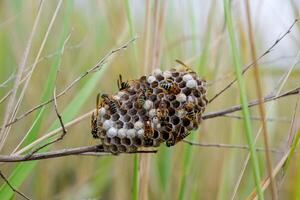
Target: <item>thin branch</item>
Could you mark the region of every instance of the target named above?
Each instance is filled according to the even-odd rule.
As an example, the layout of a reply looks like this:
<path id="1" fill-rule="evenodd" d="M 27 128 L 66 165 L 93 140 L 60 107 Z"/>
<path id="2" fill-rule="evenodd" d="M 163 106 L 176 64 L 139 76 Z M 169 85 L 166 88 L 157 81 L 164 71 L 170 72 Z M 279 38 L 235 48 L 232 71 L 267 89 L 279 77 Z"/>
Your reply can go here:
<path id="1" fill-rule="evenodd" d="M 267 120 L 266 121 L 270 122 L 274 122 L 289 123 L 292 121 L 284 117 L 278 118 L 273 118 L 269 117 L 265 119 Z M 238 119 L 244 119 L 244 117 L 240 115 L 230 114 L 226 114 L 222 116 L 224 117 Z M 257 116 L 251 116 L 250 118 L 251 120 L 260 121 L 262 120 L 262 118 Z"/>
<path id="2" fill-rule="evenodd" d="M 32 155 L 30 156 L 32 157 L 27 157 L 27 155 L 0 155 L 0 162 L 18 162 L 29 161 L 46 159 L 62 157 L 74 155 L 93 155 L 93 153 L 97 153 L 97 155 L 115 155 L 108 152 L 104 151 L 102 145 L 94 145 L 92 146 L 86 146 L 59 150 L 40 153 L 36 153 Z M 142 150 L 140 151 L 128 152 L 129 154 L 138 153 L 155 153 L 158 151 L 156 150 Z"/>
<path id="3" fill-rule="evenodd" d="M 287 31 L 274 42 L 266 51 L 255 60 L 248 65 L 243 69 L 242 74 L 243 74 L 250 69 L 253 65 L 259 61 L 266 55 L 271 52 L 278 43 L 287 35 L 291 32 L 291 30 L 294 26 L 299 20 L 298 17 L 297 20 L 296 18 L 290 27 L 289 27 Z M 236 78 L 233 80 L 226 86 L 214 96 L 209 100 L 209 104 L 210 103 L 213 101 L 219 96 L 232 86 L 237 80 L 237 78 Z"/>
<path id="4" fill-rule="evenodd" d="M 16 76 L 13 72 L 8 78 L 8 79 L 4 81 L 1 83 L 0 84 L 0 88 L 5 88 L 9 82 L 13 80 Z"/>
<path id="5" fill-rule="evenodd" d="M 85 72 L 68 85 L 65 89 L 56 96 L 56 100 L 57 99 L 65 94 L 77 83 L 82 79 L 86 77 L 89 74 L 96 71 L 100 70 L 107 61 L 109 59 L 115 54 L 120 51 L 127 48 L 128 47 L 130 43 L 134 42 L 137 38 L 138 37 L 135 37 L 122 45 L 119 47 L 111 51 L 102 58 L 96 65 Z M 36 110 L 41 108 L 50 103 L 54 101 L 54 98 L 51 99 L 38 105 L 33 108 L 32 108 L 9 123 L 4 126 L 7 127 L 8 127 L 22 119 Z"/>
<path id="6" fill-rule="evenodd" d="M 28 197 L 23 193 L 19 191 L 12 186 L 8 180 L 4 175 L 0 169 L 0 176 L 6 183 L 11 189 L 12 191 L 18 194 L 23 197 L 23 198 L 27 200 L 32 200 Z"/>
<path id="7" fill-rule="evenodd" d="M 62 140 L 67 133 L 67 131 L 65 127 L 63 122 L 62 117 L 58 111 L 57 104 L 57 99 L 55 98 L 56 96 L 56 88 L 55 86 L 53 94 L 54 98 L 54 105 L 55 111 L 60 123 L 62 130 L 62 134 L 57 138 L 37 148 L 31 152 L 32 153 L 27 154 L 26 158 L 29 158 L 34 154 L 40 150 L 61 140 Z"/>
<path id="8" fill-rule="evenodd" d="M 213 112 L 208 113 L 203 115 L 203 120 L 204 120 L 217 117 L 227 115 L 225 114 L 232 113 L 238 111 L 242 109 L 242 106 L 240 105 L 236 105 L 229 108 L 224 109 L 219 111 Z M 264 96 L 263 103 L 279 99 L 280 98 L 292 95 L 295 95 L 299 93 L 300 91 L 300 87 L 298 87 L 282 94 L 277 96 L 275 95 L 269 95 L 265 97 Z M 259 100 L 257 99 L 249 102 L 248 107 L 252 107 L 259 104 Z"/>
<path id="9" fill-rule="evenodd" d="M 183 142 L 188 144 L 190 145 L 204 147 L 213 147 L 218 148 L 235 149 L 240 149 L 249 150 L 249 146 L 245 145 L 226 144 L 212 143 L 208 143 L 196 142 L 187 140 L 183 140 Z M 269 149 L 268 151 L 269 151 L 273 153 L 284 153 L 284 151 L 280 151 L 275 149 Z M 257 146 L 256 151 L 263 151 L 263 152 L 267 151 L 265 148 L 258 147 Z"/>

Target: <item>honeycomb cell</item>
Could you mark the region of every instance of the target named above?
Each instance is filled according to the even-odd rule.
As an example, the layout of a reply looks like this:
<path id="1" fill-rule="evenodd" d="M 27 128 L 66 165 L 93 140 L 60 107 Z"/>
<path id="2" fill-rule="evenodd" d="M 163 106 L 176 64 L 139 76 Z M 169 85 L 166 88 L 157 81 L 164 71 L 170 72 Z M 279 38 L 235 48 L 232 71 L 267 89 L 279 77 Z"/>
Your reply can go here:
<path id="1" fill-rule="evenodd" d="M 128 138 L 124 138 L 122 139 L 121 140 L 121 144 L 122 144 L 126 146 L 130 146 L 131 144 L 131 140 Z"/>
<path id="2" fill-rule="evenodd" d="M 118 145 L 117 148 L 118 148 L 118 152 L 123 153 L 125 153 L 127 150 L 126 146 L 122 145 Z"/>
<path id="3" fill-rule="evenodd" d="M 112 119 L 113 121 L 117 121 L 120 117 L 121 116 L 117 113 L 116 113 L 112 115 Z"/>
<path id="4" fill-rule="evenodd" d="M 180 102 L 176 100 L 174 102 L 173 100 L 171 104 L 173 108 L 178 108 L 180 106 Z"/>
<path id="5" fill-rule="evenodd" d="M 171 119 L 171 123 L 174 125 L 176 125 L 180 123 L 180 118 L 176 116 L 172 116 Z"/>
<path id="6" fill-rule="evenodd" d="M 124 122 L 129 122 L 131 119 L 130 115 L 126 114 L 123 118 Z"/>

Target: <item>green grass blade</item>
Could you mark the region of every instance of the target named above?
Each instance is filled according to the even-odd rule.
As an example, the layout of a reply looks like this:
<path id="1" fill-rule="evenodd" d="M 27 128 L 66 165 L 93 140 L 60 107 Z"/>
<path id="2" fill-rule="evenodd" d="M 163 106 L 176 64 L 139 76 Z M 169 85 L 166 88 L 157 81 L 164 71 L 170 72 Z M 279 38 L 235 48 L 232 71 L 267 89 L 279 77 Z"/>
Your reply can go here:
<path id="1" fill-rule="evenodd" d="M 37 162 L 22 163 L 18 164 L 14 170 L 9 178 L 9 182 L 16 188 L 20 187 L 20 186 L 25 180 Z M 55 85 L 56 75 L 57 70 L 61 62 L 61 56 L 57 56 L 50 70 L 48 78 L 46 82 L 45 89 L 42 98 L 42 102 L 48 99 L 52 96 Z M 38 133 L 39 133 L 42 122 L 43 116 L 45 112 L 45 107 L 37 113 L 34 125 L 31 127 L 30 132 L 24 142 L 26 144 L 30 143 L 36 138 Z M 63 44 L 66 38 L 69 33 L 70 18 L 72 9 L 72 1 L 69 1 L 67 5 L 68 5 L 66 11 L 64 21 L 64 29 L 62 34 L 60 38 L 60 51 L 63 47 Z M 15 193 L 9 188 L 7 184 L 4 184 L 0 189 L 0 199 L 10 199 Z"/>
<path id="2" fill-rule="evenodd" d="M 224 9 L 226 21 L 227 28 L 228 30 L 230 40 L 233 59 L 236 74 L 238 82 L 239 89 L 240 95 L 240 99 L 242 106 L 242 110 L 244 118 L 244 121 L 246 132 L 247 141 L 250 148 L 251 161 L 256 187 L 259 199 L 264 199 L 263 193 L 262 190 L 260 183 L 261 183 L 261 175 L 257 154 L 255 149 L 255 145 L 253 135 L 252 127 L 250 119 L 250 115 L 249 111 L 248 104 L 246 89 L 244 80 L 242 75 L 241 62 L 235 38 L 235 34 L 233 25 L 231 9 L 230 2 L 230 0 L 224 0 Z"/>

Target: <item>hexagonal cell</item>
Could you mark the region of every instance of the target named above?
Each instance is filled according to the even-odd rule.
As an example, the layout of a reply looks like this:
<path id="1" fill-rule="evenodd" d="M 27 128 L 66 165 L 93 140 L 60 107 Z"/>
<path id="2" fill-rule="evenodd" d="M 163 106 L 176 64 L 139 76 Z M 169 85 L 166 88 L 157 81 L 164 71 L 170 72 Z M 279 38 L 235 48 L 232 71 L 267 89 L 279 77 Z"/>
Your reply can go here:
<path id="1" fill-rule="evenodd" d="M 129 110 L 128 113 L 128 114 L 132 116 L 137 114 L 137 110 L 133 108 Z"/>
<path id="2" fill-rule="evenodd" d="M 201 97 L 201 94 L 199 90 L 193 90 L 193 95 L 197 98 Z"/>
<path id="3" fill-rule="evenodd" d="M 120 109 L 119 112 L 121 115 L 125 115 L 127 112 L 127 110 L 125 109 Z"/>
<path id="4" fill-rule="evenodd" d="M 179 102 L 176 100 L 175 100 L 171 102 L 172 107 L 174 108 L 178 108 L 180 106 L 180 102 Z"/>
<path id="5" fill-rule="evenodd" d="M 183 81 L 179 83 L 179 87 L 181 88 L 185 88 L 186 87 L 186 83 L 187 82 Z"/>
<path id="6" fill-rule="evenodd" d="M 118 137 L 114 137 L 113 139 L 112 137 L 111 143 L 118 145 L 121 144 L 121 139 Z"/>
<path id="7" fill-rule="evenodd" d="M 159 84 L 158 81 L 155 81 L 151 83 L 151 88 L 157 88 Z"/>
<path id="8" fill-rule="evenodd" d="M 174 125 L 176 125 L 180 123 L 180 118 L 177 116 L 172 116 L 171 119 L 171 123 Z"/>
<path id="9" fill-rule="evenodd" d="M 170 139 L 171 137 L 170 133 L 165 131 L 161 131 L 160 136 L 160 138 L 164 141 L 166 141 Z"/>
<path id="10" fill-rule="evenodd" d="M 154 95 L 155 93 L 156 95 L 164 92 L 164 90 L 160 88 L 157 88 L 152 91 L 154 91 Z"/>
<path id="11" fill-rule="evenodd" d="M 160 74 L 156 76 L 156 79 L 159 81 L 163 81 L 164 80 L 164 76 L 163 76 Z"/>
<path id="12" fill-rule="evenodd" d="M 120 120 L 116 122 L 116 128 L 119 129 L 123 128 L 124 122 Z"/>
<path id="13" fill-rule="evenodd" d="M 166 95 L 168 101 L 172 101 L 176 99 L 176 95 L 172 94 L 168 95 Z"/>
<path id="14" fill-rule="evenodd" d="M 148 138 L 144 138 L 143 143 L 143 145 L 147 147 L 152 146 L 153 146 L 153 139 Z"/>
<path id="15" fill-rule="evenodd" d="M 132 104 L 131 100 L 130 100 L 126 102 L 126 108 L 129 109 L 133 108 L 133 102 Z"/>
<path id="16" fill-rule="evenodd" d="M 109 120 L 111 117 L 111 115 L 107 114 L 106 113 L 103 117 L 104 119 Z"/>
<path id="17" fill-rule="evenodd" d="M 134 128 L 134 124 L 131 122 L 127 123 L 126 124 L 126 128 L 129 129 L 133 129 Z"/>
<path id="18" fill-rule="evenodd" d="M 155 139 L 159 138 L 160 136 L 160 135 L 159 131 L 155 130 L 154 129 L 154 133 L 152 138 Z"/>
<path id="19" fill-rule="evenodd" d="M 121 144 L 125 145 L 126 146 L 130 146 L 132 143 L 130 139 L 128 138 L 122 138 L 121 140 Z"/>
<path id="20" fill-rule="evenodd" d="M 139 115 L 134 115 L 131 120 L 132 123 L 134 123 L 138 121 L 139 121 L 140 118 Z"/>
<path id="21" fill-rule="evenodd" d="M 138 147 L 142 145 L 142 139 L 137 137 L 134 137 L 132 140 L 133 145 L 138 146 Z"/>
<path id="22" fill-rule="evenodd" d="M 124 122 L 128 122 L 132 119 L 131 118 L 127 113 L 123 118 Z"/>
<path id="23" fill-rule="evenodd" d="M 185 127 L 188 127 L 191 123 L 191 121 L 190 120 L 186 118 L 182 118 L 181 120 L 181 124 Z"/>
<path id="24" fill-rule="evenodd" d="M 125 145 L 119 145 L 117 146 L 118 152 L 123 153 L 127 152 L 127 149 Z"/>
<path id="25" fill-rule="evenodd" d="M 168 107 L 168 113 L 171 118 L 176 112 L 174 108 L 170 107 Z"/>
<path id="26" fill-rule="evenodd" d="M 139 116 L 142 116 L 146 114 L 146 109 L 143 108 L 139 110 L 138 113 Z"/>
<path id="27" fill-rule="evenodd" d="M 182 77 L 180 76 L 176 78 L 175 81 L 175 82 L 180 83 L 182 81 Z"/>
<path id="28" fill-rule="evenodd" d="M 118 154 L 118 149 L 116 145 L 110 145 L 109 147 L 109 151 L 116 154 L 117 152 Z"/>
<path id="29" fill-rule="evenodd" d="M 206 106 L 206 102 L 201 98 L 198 98 L 198 105 L 201 107 L 205 107 Z"/>
<path id="30" fill-rule="evenodd" d="M 172 77 L 174 78 L 178 77 L 180 73 L 175 71 L 173 72 L 172 73 Z"/>
<path id="31" fill-rule="evenodd" d="M 187 88 L 185 88 L 181 91 L 187 96 L 189 96 L 191 94 L 192 90 L 193 89 Z"/>
<path id="32" fill-rule="evenodd" d="M 113 114 L 111 118 L 112 118 L 113 121 L 117 121 L 120 117 L 121 116 L 117 113 L 116 113 L 114 114 Z"/>

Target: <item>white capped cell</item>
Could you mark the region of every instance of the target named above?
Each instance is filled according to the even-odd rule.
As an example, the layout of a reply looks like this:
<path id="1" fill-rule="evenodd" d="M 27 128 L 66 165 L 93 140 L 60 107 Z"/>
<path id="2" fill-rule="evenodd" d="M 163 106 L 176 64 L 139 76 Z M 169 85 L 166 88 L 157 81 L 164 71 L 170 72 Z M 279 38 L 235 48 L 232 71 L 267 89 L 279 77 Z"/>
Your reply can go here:
<path id="1" fill-rule="evenodd" d="M 153 102 L 149 100 L 146 100 L 143 106 L 146 110 L 148 110 L 152 108 L 153 104 Z"/>
<path id="2" fill-rule="evenodd" d="M 192 96 L 188 96 L 188 102 L 195 102 L 195 100 Z"/>
<path id="3" fill-rule="evenodd" d="M 160 129 L 161 128 L 161 124 L 159 123 L 154 126 L 158 129 Z"/>
<path id="4" fill-rule="evenodd" d="M 182 93 L 181 93 L 177 95 L 176 96 L 176 100 L 179 102 L 185 102 L 187 99 L 186 95 Z"/>
<path id="5" fill-rule="evenodd" d="M 184 79 L 182 80 L 186 82 L 193 79 L 192 75 L 188 74 L 185 74 L 182 78 Z"/>
<path id="6" fill-rule="evenodd" d="M 115 137 L 117 135 L 118 131 L 116 128 L 112 127 L 107 131 L 107 136 L 110 137 Z"/>
<path id="7" fill-rule="evenodd" d="M 127 137 L 130 137 L 131 138 L 135 136 L 136 134 L 136 130 L 134 129 L 129 129 L 126 133 Z"/>
<path id="8" fill-rule="evenodd" d="M 181 118 L 185 116 L 186 115 L 186 111 L 184 109 L 180 109 L 176 111 L 176 115 Z"/>
<path id="9" fill-rule="evenodd" d="M 134 128 L 137 130 L 141 129 L 142 127 L 143 129 L 143 123 L 141 121 L 137 121 L 134 125 Z"/>
<path id="10" fill-rule="evenodd" d="M 103 123 L 103 128 L 106 130 L 110 129 L 113 125 L 113 122 L 110 120 L 105 120 Z"/>
<path id="11" fill-rule="evenodd" d="M 155 116 L 152 118 L 153 124 L 158 124 L 159 122 L 159 120 L 157 116 Z"/>
<path id="12" fill-rule="evenodd" d="M 151 109 L 149 112 L 149 117 L 152 118 L 156 115 L 156 109 Z"/>
<path id="13" fill-rule="evenodd" d="M 98 112 L 99 112 L 99 116 L 103 117 L 106 113 L 106 109 L 103 107 L 101 107 Z"/>
<path id="14" fill-rule="evenodd" d="M 187 80 L 186 86 L 189 88 L 195 88 L 197 86 L 197 82 L 194 80 L 189 80 L 188 82 Z"/>
<path id="15" fill-rule="evenodd" d="M 166 79 L 171 77 L 172 75 L 173 74 L 169 71 L 165 71 L 164 70 L 163 75 Z"/>
<path id="16" fill-rule="evenodd" d="M 158 68 L 154 70 L 153 73 L 155 76 L 160 75 L 162 75 L 162 71 Z"/>
<path id="17" fill-rule="evenodd" d="M 126 137 L 126 134 L 127 130 L 128 129 L 122 128 L 118 130 L 118 134 L 117 132 L 118 137 L 122 138 Z"/>
<path id="18" fill-rule="evenodd" d="M 143 136 L 144 134 L 144 129 L 140 129 L 139 131 L 138 129 L 137 135 L 139 136 Z"/>
<path id="19" fill-rule="evenodd" d="M 154 82 L 156 79 L 154 76 L 149 76 L 147 79 L 148 83 L 150 83 L 150 84 Z"/>

